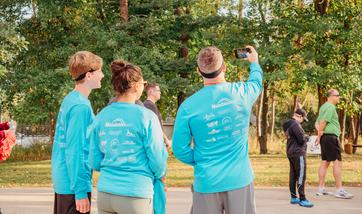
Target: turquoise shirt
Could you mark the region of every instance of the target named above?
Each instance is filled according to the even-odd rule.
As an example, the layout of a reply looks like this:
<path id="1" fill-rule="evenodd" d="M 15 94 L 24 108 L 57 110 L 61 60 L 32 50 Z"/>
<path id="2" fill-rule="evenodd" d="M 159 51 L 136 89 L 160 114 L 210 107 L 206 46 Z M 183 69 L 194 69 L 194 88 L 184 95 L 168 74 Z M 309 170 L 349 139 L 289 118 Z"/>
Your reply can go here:
<path id="1" fill-rule="evenodd" d="M 88 162 L 89 143 L 86 138 L 87 127 L 92 123 L 94 116 L 91 105 L 88 99 L 79 92 L 75 91 L 71 91 L 64 99 L 59 110 L 54 139 L 52 153 L 52 178 L 54 191 L 59 194 L 75 194 L 76 200 L 80 199 L 87 198 L 87 193 L 92 191 L 91 176 L 91 171 Z"/>
<path id="2" fill-rule="evenodd" d="M 119 102 L 115 102 L 103 109 L 96 117 L 90 128 L 90 151 L 89 162 L 92 168 L 100 172 L 99 180 L 97 186 L 99 191 L 117 195 L 146 198 L 153 198 L 153 180 L 164 176 L 166 172 L 167 151 L 163 141 L 163 133 L 157 117 L 153 112 L 139 105 Z"/>
<path id="3" fill-rule="evenodd" d="M 184 101 L 178 110 L 175 123 L 173 137 L 173 150 L 175 157 L 181 161 L 194 167 L 194 180 L 193 187 L 196 192 L 205 193 L 212 193 L 232 190 L 244 187 L 248 185 L 253 181 L 254 177 L 248 154 L 248 132 L 251 110 L 254 103 L 257 99 L 262 89 L 262 70 L 258 63 L 251 63 L 251 70 L 248 82 L 228 83 L 229 82 L 206 86 Z M 192 138 L 194 143 L 191 143 Z"/>

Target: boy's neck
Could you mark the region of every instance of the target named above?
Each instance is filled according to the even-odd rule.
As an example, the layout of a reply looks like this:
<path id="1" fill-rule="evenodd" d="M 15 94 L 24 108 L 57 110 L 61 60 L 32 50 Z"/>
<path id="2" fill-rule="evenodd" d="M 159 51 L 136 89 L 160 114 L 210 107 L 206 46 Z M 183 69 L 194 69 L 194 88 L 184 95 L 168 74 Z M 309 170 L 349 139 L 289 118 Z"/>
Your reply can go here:
<path id="1" fill-rule="evenodd" d="M 91 89 L 90 89 L 82 84 L 76 84 L 75 88 L 74 89 L 74 90 L 79 92 L 83 95 L 88 98 L 89 94 L 91 93 Z"/>

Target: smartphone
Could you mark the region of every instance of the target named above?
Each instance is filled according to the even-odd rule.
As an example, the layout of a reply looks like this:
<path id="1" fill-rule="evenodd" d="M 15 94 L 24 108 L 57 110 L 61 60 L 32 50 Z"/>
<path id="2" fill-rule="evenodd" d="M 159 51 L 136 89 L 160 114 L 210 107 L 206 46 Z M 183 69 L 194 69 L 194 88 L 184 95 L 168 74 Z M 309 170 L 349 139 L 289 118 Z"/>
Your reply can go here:
<path id="1" fill-rule="evenodd" d="M 251 53 L 251 49 L 249 48 L 243 48 L 241 49 L 237 49 L 234 51 L 235 57 L 239 59 L 243 59 L 248 57 L 247 53 Z"/>

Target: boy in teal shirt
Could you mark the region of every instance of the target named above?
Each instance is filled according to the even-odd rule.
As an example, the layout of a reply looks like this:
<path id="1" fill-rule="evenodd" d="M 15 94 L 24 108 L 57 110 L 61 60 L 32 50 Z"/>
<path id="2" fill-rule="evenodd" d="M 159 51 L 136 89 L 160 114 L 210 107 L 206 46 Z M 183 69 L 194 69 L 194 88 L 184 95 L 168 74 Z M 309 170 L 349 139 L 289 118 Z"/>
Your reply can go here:
<path id="1" fill-rule="evenodd" d="M 88 163 L 89 143 L 86 137 L 87 127 L 92 123 L 94 116 L 88 97 L 92 90 L 101 87 L 101 81 L 104 76 L 101 69 L 103 61 L 99 56 L 87 51 L 79 51 L 69 58 L 69 68 L 72 78 L 75 82 L 75 88 L 64 99 L 61 105 L 58 115 L 52 151 L 52 180 L 55 193 L 54 210 L 54 214 L 77 213 L 90 213 L 90 194 L 92 189 L 91 178 L 91 171 Z"/>

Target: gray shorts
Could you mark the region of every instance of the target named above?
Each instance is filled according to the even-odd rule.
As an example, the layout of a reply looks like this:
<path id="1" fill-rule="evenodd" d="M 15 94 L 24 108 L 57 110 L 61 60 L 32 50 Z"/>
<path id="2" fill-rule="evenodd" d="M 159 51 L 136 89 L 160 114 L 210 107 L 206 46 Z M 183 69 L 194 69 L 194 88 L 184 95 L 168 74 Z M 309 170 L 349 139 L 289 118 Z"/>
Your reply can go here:
<path id="1" fill-rule="evenodd" d="M 107 193 L 103 192 L 98 192 L 97 197 L 97 201 L 98 213 L 101 214 L 152 214 L 153 210 L 153 208 L 152 199 L 132 197 L 122 196 Z"/>
<path id="2" fill-rule="evenodd" d="M 244 214 L 256 214 L 255 204 L 254 191 L 254 187 L 253 182 L 247 186 L 242 188 L 224 192 L 212 193 L 203 193 L 193 192 L 193 204 L 191 210 L 191 214 Z"/>

